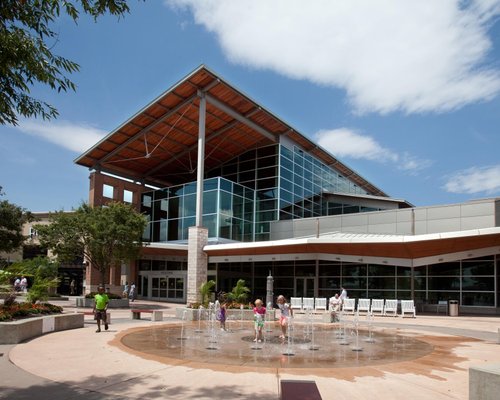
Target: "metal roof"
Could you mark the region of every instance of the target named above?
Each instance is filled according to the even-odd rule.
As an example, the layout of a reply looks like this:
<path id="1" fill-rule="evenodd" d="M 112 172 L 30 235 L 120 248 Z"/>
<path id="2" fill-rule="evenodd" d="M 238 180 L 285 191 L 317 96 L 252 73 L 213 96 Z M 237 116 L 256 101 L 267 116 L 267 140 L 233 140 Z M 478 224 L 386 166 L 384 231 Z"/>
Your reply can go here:
<path id="1" fill-rule="evenodd" d="M 205 172 L 251 149 L 279 142 L 280 136 L 287 136 L 306 151 L 348 178 L 370 194 L 378 196 L 387 196 L 384 192 L 369 182 L 326 151 L 207 68 L 203 64 L 162 94 L 91 148 L 76 159 L 75 163 L 96 170 L 113 174 L 156 186 L 163 187 L 196 180 L 196 172 L 198 137 L 199 95 L 204 93 L 206 100 L 206 129 Z"/>

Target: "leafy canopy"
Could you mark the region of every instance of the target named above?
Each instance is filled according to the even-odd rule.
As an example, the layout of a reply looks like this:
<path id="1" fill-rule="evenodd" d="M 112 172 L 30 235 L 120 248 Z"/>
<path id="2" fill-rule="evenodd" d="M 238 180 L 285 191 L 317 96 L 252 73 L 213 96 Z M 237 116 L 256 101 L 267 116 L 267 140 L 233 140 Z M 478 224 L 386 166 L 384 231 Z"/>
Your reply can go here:
<path id="1" fill-rule="evenodd" d="M 123 261 L 136 258 L 140 253 L 142 246 L 142 235 L 147 223 L 146 218 L 131 206 L 123 203 L 112 202 L 103 207 L 92 207 L 83 203 L 78 209 L 71 213 L 60 211 L 50 216 L 50 225 L 36 225 L 41 245 L 51 249 L 60 262 L 69 261 L 82 256 L 90 262 L 94 268 L 101 272 L 101 283 L 105 284 L 105 277 L 111 267 L 118 265 Z"/>
<path id="2" fill-rule="evenodd" d="M 82 12 L 89 15 L 96 20 L 100 16 L 107 13 L 120 17 L 130 10 L 125 0 L 0 0 L 0 124 L 18 125 L 18 116 L 29 117 L 40 116 L 44 119 L 51 119 L 57 117 L 58 113 L 54 107 L 47 103 L 30 96 L 30 89 L 36 83 L 47 85 L 54 90 L 61 91 L 76 90 L 75 84 L 64 75 L 79 71 L 78 64 L 52 52 L 54 44 L 57 43 L 58 33 L 52 26 L 61 14 L 68 15 L 76 24 Z"/>
<path id="3" fill-rule="evenodd" d="M 51 288 L 56 288 L 59 282 L 58 275 L 58 269 L 59 265 L 46 257 L 36 257 L 36 258 L 24 260 L 8 267 L 8 271 L 15 274 L 17 277 L 23 275 L 31 278 L 32 282 L 27 298 L 29 302 L 33 304 L 39 301 L 45 301 L 48 299 Z"/>
<path id="4" fill-rule="evenodd" d="M 5 200 L 0 201 L 0 252 L 10 252 L 19 248 L 23 243 L 26 238 L 22 233 L 23 225 L 34 220 L 34 216 L 28 211 L 20 207 Z M 0 196 L 3 196 L 2 189 L 0 186 Z"/>

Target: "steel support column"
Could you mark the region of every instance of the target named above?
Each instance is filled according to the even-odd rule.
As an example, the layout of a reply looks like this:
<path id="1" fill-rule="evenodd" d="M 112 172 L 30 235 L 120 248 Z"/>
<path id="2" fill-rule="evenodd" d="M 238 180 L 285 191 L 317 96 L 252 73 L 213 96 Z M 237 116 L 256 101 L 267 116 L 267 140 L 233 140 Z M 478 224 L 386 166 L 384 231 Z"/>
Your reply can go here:
<path id="1" fill-rule="evenodd" d="M 199 112 L 198 146 L 197 175 L 196 209 L 196 227 L 202 227 L 203 200 L 203 191 L 204 169 L 205 147 L 205 132 L 206 110 L 206 98 L 205 93 L 199 92 L 200 101 Z"/>

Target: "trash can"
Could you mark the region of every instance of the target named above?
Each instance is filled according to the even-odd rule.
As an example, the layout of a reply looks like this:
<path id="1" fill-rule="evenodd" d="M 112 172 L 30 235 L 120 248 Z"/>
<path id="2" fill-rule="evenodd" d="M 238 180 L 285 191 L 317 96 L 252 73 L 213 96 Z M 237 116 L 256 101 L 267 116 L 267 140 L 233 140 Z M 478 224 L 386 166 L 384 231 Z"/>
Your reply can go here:
<path id="1" fill-rule="evenodd" d="M 458 312 L 459 308 L 458 300 L 449 300 L 448 311 L 449 309 L 449 316 L 458 316 Z"/>

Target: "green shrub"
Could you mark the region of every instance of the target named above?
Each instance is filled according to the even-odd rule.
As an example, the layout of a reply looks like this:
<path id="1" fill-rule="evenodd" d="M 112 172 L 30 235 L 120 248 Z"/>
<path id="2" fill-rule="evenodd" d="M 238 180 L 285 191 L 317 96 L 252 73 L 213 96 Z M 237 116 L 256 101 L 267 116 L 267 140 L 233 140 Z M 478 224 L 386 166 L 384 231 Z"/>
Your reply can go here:
<path id="1" fill-rule="evenodd" d="M 122 299 L 122 297 L 121 295 L 117 295 L 112 293 L 105 293 L 107 294 L 109 299 Z M 85 295 L 85 298 L 94 299 L 95 295 L 99 293 L 97 292 L 92 292 L 90 293 Z"/>

